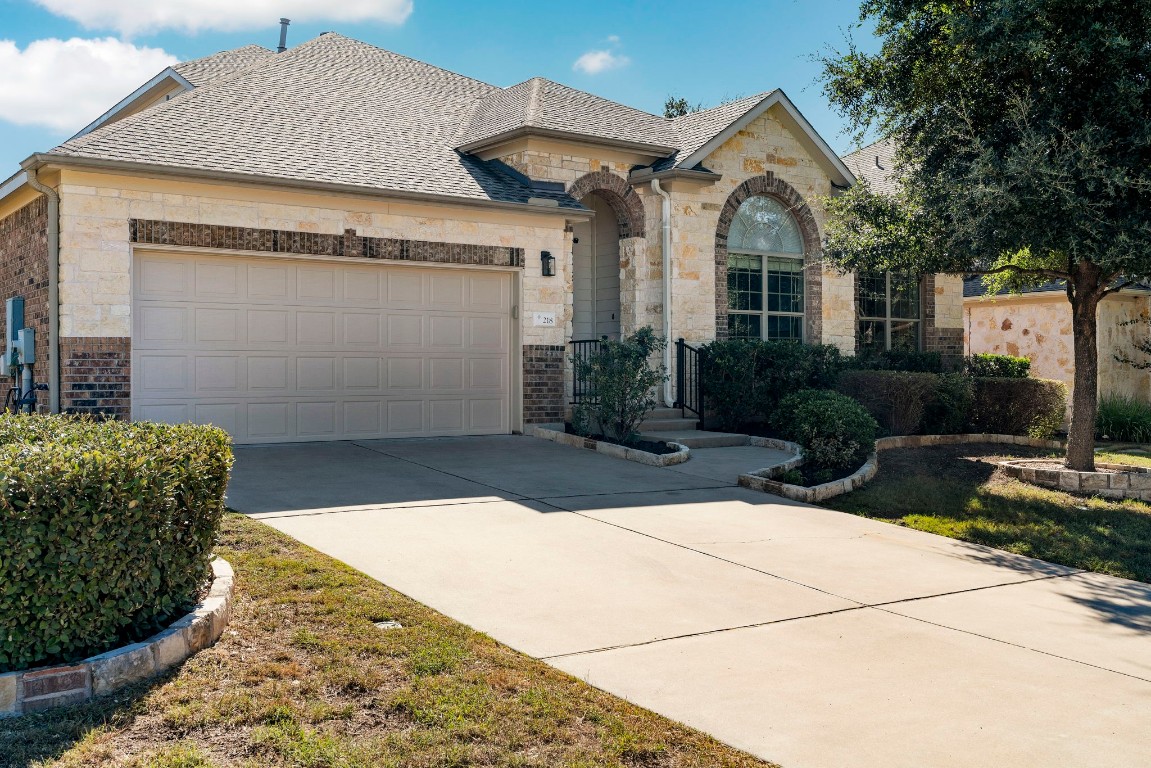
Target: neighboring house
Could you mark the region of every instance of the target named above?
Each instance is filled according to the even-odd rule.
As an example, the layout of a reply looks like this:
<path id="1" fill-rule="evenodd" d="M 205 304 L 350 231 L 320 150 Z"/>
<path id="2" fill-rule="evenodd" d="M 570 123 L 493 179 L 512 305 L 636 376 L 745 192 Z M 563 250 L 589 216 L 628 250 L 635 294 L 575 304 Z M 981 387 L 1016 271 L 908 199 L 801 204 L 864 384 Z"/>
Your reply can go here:
<path id="1" fill-rule="evenodd" d="M 1073 386 L 1074 362 L 1071 309 L 1062 281 L 1055 281 L 1015 294 L 1005 291 L 989 294 L 979 276 L 966 278 L 964 285 L 964 340 L 967 354 L 992 353 L 1026 357 L 1030 359 L 1032 376 L 1065 381 L 1070 392 Z M 1099 396 L 1127 395 L 1146 402 L 1151 401 L 1151 374 L 1115 360 L 1116 354 L 1141 360 L 1133 345 L 1136 341 L 1148 342 L 1151 328 L 1145 321 L 1123 325 L 1128 320 L 1147 320 L 1151 307 L 1151 287 L 1137 285 L 1105 297 L 1098 307 L 1098 325 Z"/>
<path id="2" fill-rule="evenodd" d="M 938 351 L 953 362 L 963 354 L 962 301 L 963 284 L 959 276 L 936 274 L 920 275 L 876 272 L 857 274 L 855 283 L 856 351 L 861 352 L 898 348 L 912 350 Z M 895 147 L 891 140 L 883 139 L 843 157 L 844 162 L 857 178 L 866 182 L 873 192 L 892 195 L 898 187 L 893 175 Z"/>
<path id="3" fill-rule="evenodd" d="M 331 33 L 281 54 L 251 46 L 169 68 L 64 145 L 25 160 L 22 171 L 0 186 L 0 284 L 5 296 L 23 295 L 41 345 L 36 377 L 51 384 L 50 404 L 63 410 L 223 425 L 241 442 L 502 433 L 565 417 L 569 341 L 628 333 L 645 325 L 696 344 L 736 334 L 834 344 L 850 354 L 863 334 L 867 344 L 908 344 L 958 355 L 961 326 L 959 281 L 928 276 L 913 284 L 868 281 L 858 319 L 855 277 L 822 269 L 820 198 L 855 182 L 854 176 L 778 89 L 671 121 L 539 78 L 503 89 Z"/>

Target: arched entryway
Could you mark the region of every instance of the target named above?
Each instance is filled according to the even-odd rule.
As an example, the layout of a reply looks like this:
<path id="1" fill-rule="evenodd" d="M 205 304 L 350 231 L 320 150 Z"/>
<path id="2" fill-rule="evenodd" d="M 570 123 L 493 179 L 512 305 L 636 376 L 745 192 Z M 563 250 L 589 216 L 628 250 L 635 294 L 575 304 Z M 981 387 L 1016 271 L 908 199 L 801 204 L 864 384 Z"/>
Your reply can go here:
<path id="1" fill-rule="evenodd" d="M 576 224 L 573 233 L 573 302 L 572 337 L 577 340 L 607 337 L 618 340 L 621 330 L 620 229 L 611 205 L 600 195 L 592 193 L 580 200 L 583 205 L 596 213 L 594 219 Z"/>
<path id="2" fill-rule="evenodd" d="M 605 170 L 599 170 L 584 175 L 571 184 L 567 193 L 595 213 L 594 220 L 574 225 L 572 249 L 572 340 L 595 339 L 605 335 L 614 338 L 632 333 L 643 324 L 651 322 L 641 310 L 639 271 L 646 257 L 644 245 L 645 214 L 643 202 L 625 178 Z"/>

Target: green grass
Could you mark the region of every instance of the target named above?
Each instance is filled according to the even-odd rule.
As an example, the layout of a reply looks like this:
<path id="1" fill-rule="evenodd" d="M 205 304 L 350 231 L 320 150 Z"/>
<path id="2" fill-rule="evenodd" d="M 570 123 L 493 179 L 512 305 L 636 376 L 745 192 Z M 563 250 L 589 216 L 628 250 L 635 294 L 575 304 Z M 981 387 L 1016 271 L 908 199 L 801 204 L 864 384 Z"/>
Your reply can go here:
<path id="1" fill-rule="evenodd" d="M 1004 446 L 965 445 L 884 451 L 881 455 L 879 475 L 863 489 L 823 503 L 831 508 L 888 521 L 914 528 L 1090 571 L 1151 582 L 1151 504 L 1075 496 L 1009 479 L 996 470 L 994 462 L 1012 457 L 1003 455 Z M 1014 446 L 1014 457 L 1040 455 Z M 1129 462 L 1132 457 L 1123 455 L 1120 460 Z"/>
<path id="2" fill-rule="evenodd" d="M 83 706 L 0 722 L 0 766 L 156 768 L 341 768 L 486 766 L 549 767 L 764 766 L 763 762 L 690 729 L 611 696 L 506 647 L 261 524 L 236 515 L 227 516 L 220 554 L 234 565 L 237 575 L 237 598 L 230 627 L 217 645 L 194 656 L 175 673 Z M 386 619 L 400 621 L 402 629 L 379 630 L 372 623 Z"/>

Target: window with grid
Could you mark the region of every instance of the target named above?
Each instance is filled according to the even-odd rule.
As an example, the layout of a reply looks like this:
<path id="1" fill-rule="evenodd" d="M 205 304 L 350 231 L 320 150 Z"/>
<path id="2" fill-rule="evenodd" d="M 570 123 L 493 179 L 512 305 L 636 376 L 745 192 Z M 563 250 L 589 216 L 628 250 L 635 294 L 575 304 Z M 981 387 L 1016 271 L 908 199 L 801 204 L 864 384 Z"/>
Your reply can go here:
<path id="1" fill-rule="evenodd" d="M 904 272 L 861 272 L 856 275 L 857 350 L 862 353 L 892 350 L 919 351 L 921 335 L 921 278 L 917 275 Z"/>
<path id="2" fill-rule="evenodd" d="M 803 340 L 804 304 L 803 241 L 798 225 L 791 213 L 779 201 L 769 197 L 751 197 L 742 204 L 734 217 L 728 233 L 728 329 L 730 338 Z"/>

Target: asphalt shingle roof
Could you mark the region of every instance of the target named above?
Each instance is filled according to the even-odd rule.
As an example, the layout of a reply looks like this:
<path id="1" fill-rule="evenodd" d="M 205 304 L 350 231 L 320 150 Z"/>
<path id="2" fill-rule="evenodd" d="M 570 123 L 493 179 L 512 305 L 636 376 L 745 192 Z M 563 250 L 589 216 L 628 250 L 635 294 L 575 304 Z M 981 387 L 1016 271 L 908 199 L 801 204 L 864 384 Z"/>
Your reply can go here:
<path id="1" fill-rule="evenodd" d="M 866 180 L 872 191 L 883 194 L 894 194 L 898 189 L 898 185 L 893 175 L 894 169 L 895 142 L 890 139 L 882 139 L 842 157 L 843 162 L 857 179 Z"/>
<path id="2" fill-rule="evenodd" d="M 712 108 L 691 113 L 675 118 L 671 122 L 678 136 L 678 150 L 669 157 L 655 164 L 653 168 L 658 171 L 677 166 L 734 122 L 770 95 L 772 91 L 737 100 Z"/>
<path id="3" fill-rule="evenodd" d="M 668 155 L 651 167 L 658 171 L 677 166 L 771 94 L 764 93 L 677 118 L 664 118 L 538 77 L 503 89 L 333 33 L 327 33 L 280 54 L 253 44 L 173 66 L 194 88 L 169 100 L 65 142 L 51 151 L 50 155 L 147 164 L 170 168 L 243 174 L 254 177 L 341 184 L 384 191 L 525 204 L 532 198 L 554 199 L 561 207 L 583 208 L 560 190 L 549 190 L 457 149 L 530 128 L 650 147 L 653 155 Z"/>
<path id="4" fill-rule="evenodd" d="M 527 203 L 530 197 L 553 198 L 563 207 L 580 207 L 566 195 L 532 189 L 475 158 L 453 150 L 460 124 L 468 118 L 476 101 L 500 91 L 493 86 L 333 33 L 328 33 L 283 53 L 267 56 L 252 54 L 252 64 L 140 113 L 64 143 L 51 152 L 57 155 L 139 162 L 177 168 L 202 169 L 283 179 L 347 184 L 361 187 L 462 198 Z M 217 63 L 200 71 L 223 69 Z"/>
<path id="5" fill-rule="evenodd" d="M 460 147 L 486 140 L 520 129 L 532 128 L 563 132 L 600 139 L 646 145 L 666 151 L 678 146 L 679 138 L 670 120 L 542 78 L 537 77 L 491 94 L 477 103 L 457 142 Z"/>
<path id="6" fill-rule="evenodd" d="M 190 82 L 193 86 L 200 87 L 212 81 L 239 71 L 263 60 L 276 55 L 273 51 L 257 45 L 250 45 L 225 51 L 208 56 L 173 65 L 172 69 Z"/>

